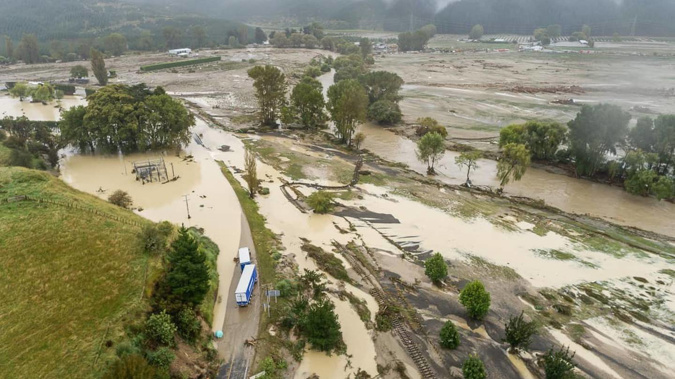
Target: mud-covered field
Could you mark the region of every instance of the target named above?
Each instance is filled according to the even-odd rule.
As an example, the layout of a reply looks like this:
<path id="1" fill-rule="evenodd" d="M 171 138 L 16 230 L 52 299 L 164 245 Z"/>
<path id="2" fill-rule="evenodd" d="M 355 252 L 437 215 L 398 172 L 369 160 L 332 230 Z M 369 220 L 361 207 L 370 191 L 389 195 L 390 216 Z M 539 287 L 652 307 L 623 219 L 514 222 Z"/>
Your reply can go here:
<path id="1" fill-rule="evenodd" d="M 315 189 L 297 184 L 289 197 L 281 189 L 286 181 L 297 181 L 334 185 L 349 183 L 357 156 L 330 144 L 325 137 L 285 131 L 273 135 L 255 136 L 224 132 L 251 126 L 256 104 L 246 70 L 258 63 L 272 64 L 283 69 L 292 82 L 319 50 L 261 48 L 199 52 L 201 56 L 221 55 L 222 62 L 142 74 L 139 66 L 172 60 L 164 54 L 132 55 L 108 60 L 108 67 L 118 72 L 112 83 L 161 85 L 171 94 L 189 101 L 193 110 L 205 118 L 194 131 L 202 135 L 204 146 L 190 146 L 199 164 L 184 163 L 186 171 L 171 197 L 136 195 L 148 215 L 169 205 L 182 212 L 183 194 L 190 193 L 195 218 L 209 233 L 224 226 L 218 222 L 232 208 L 207 199 L 219 197 L 218 192 L 196 197 L 225 184 L 212 160 L 221 158 L 231 169 L 242 168 L 244 145 L 256 151 L 260 159 L 259 174 L 271 192 L 257 200 L 268 227 L 279 236 L 284 256 L 300 269 L 327 269 L 304 250 L 305 240 L 340 260 L 352 283 L 343 283 L 327 275 L 347 346 L 347 355 L 334 356 L 308 351 L 302 362 L 290 364 L 289 377 L 305 378 L 316 372 L 322 377 L 346 377 L 359 369 L 386 378 L 418 377 L 423 365 L 440 378 L 449 377 L 471 351 L 479 353 L 492 378 L 537 377 L 536 355 L 555 345 L 571 346 L 581 373 L 589 377 L 664 378 L 673 377 L 675 305 L 675 245 L 666 237 L 616 226 L 605 220 L 631 225 L 640 221 L 611 213 L 603 219 L 569 214 L 536 202 L 465 190 L 453 184 L 450 170 L 435 182 L 410 169 L 368 154 L 359 185 L 335 193 L 338 207 L 333 215 L 316 215 L 303 208 L 303 200 Z M 552 119 L 565 122 L 573 117 L 579 107 L 550 102 L 572 98 L 576 102 L 612 101 L 637 114 L 674 111 L 668 87 L 675 87 L 670 58 L 648 54 L 639 57 L 619 48 L 616 54 L 485 52 L 399 54 L 376 58 L 375 68 L 397 72 L 406 82 L 401 103 L 407 123 L 421 116 L 433 116 L 450 127 L 450 138 L 495 137 L 500 126 L 528 119 Z M 107 176 L 120 175 L 124 166 L 112 159 L 101 165 L 95 157 L 70 157 L 63 162 L 64 180 L 95 195 Z M 523 310 L 541 325 L 532 345 L 532 354 L 510 355 L 502 341 L 505 320 Z M 492 309 L 483 323 L 471 321 L 458 300 L 458 291 L 470 280 L 481 279 L 492 294 Z M 0 81 L 66 79 L 73 63 L 0 67 Z M 423 261 L 433 252 L 440 252 L 449 264 L 449 277 L 442 287 L 433 286 L 424 274 Z M 449 319 L 459 327 L 462 341 L 459 350 L 443 350 L 438 344 L 438 329 Z M 378 331 L 373 328 L 376 313 L 394 309 L 388 316 L 401 321 L 393 331 Z M 650 229 L 667 235 L 671 229 L 659 222 L 661 206 L 649 204 L 657 218 L 649 219 Z M 379 130 L 368 134 L 372 146 L 389 140 Z M 418 353 L 402 341 L 401 334 L 406 333 Z M 358 301 L 337 298 L 344 292 L 350 292 Z M 233 149 L 225 154 L 216 152 L 223 143 Z M 433 43 L 455 43 L 439 35 Z M 219 239 L 237 240 L 233 230 Z M 489 180 L 491 175 L 481 172 L 475 178 Z M 564 198 L 574 200 L 575 194 L 565 191 Z M 537 90 L 563 87 L 552 93 Z M 222 308 L 215 313 L 222 324 Z M 371 314 L 361 318 L 364 306 Z M 577 188 L 564 181 L 564 188 Z"/>

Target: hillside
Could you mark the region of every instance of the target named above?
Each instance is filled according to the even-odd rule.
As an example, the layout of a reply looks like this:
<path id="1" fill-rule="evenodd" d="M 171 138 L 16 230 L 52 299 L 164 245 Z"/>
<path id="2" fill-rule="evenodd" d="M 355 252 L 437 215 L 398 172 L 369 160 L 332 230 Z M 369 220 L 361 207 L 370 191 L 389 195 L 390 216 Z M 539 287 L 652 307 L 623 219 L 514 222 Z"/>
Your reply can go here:
<path id="1" fill-rule="evenodd" d="M 24 169 L 0 167 L 0 299 L 0 370 L 3 377 L 19 378 L 50 377 L 90 377 L 101 369 L 115 354 L 115 343 L 122 338 L 125 323 L 147 308 L 143 296 L 148 262 L 142 250 L 138 235 L 144 220 L 130 212 L 73 189 L 47 173 Z M 22 201 L 7 202 L 8 197 L 26 195 L 34 199 L 44 199 L 51 202 Z"/>
<path id="2" fill-rule="evenodd" d="M 191 44 L 190 27 L 198 25 L 204 29 L 208 42 L 217 43 L 227 43 L 228 31 L 235 31 L 243 25 L 240 23 L 211 17 L 193 12 L 160 6 L 129 4 L 125 2 L 106 0 L 102 1 L 90 0 L 2 0 L 0 4 L 0 36 L 5 35 L 9 36 L 17 43 L 23 34 L 35 34 L 42 44 L 41 49 L 44 54 L 58 46 L 50 46 L 50 41 L 73 42 L 76 46 L 80 41 L 98 46 L 96 39 L 117 31 L 126 36 L 131 49 L 152 48 L 164 48 L 165 42 L 162 35 L 165 27 L 177 28 L 179 43 Z M 3 41 L 0 45 L 0 55 L 6 53 Z M 146 40 L 140 42 L 142 35 Z"/>

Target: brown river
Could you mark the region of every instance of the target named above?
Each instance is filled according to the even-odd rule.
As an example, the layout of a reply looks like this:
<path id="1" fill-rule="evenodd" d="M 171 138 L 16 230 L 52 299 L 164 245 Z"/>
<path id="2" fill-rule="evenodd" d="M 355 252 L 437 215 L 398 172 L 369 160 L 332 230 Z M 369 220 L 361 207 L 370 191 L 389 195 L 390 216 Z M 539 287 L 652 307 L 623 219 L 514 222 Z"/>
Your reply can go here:
<path id="1" fill-rule="evenodd" d="M 567 212 L 596 216 L 621 225 L 630 226 L 675 237 L 675 204 L 632 195 L 619 188 L 562 175 L 550 173 L 541 169 L 529 168 L 522 180 L 505 186 L 505 192 L 510 195 L 522 196 L 543 200 L 549 205 Z M 371 124 L 363 124 L 358 130 L 367 136 L 362 147 L 389 161 L 406 164 L 410 168 L 422 174 L 426 174 L 426 164 L 417 160 L 415 152 L 416 144 L 409 139 L 389 131 L 385 128 Z M 447 151 L 436 167 L 438 174 L 437 179 L 447 184 L 463 184 L 467 173 L 460 170 L 453 161 L 460 153 Z M 474 185 L 498 186 L 496 162 L 491 160 L 480 160 L 478 169 L 470 175 Z M 333 82 L 333 72 L 318 77 L 324 88 L 324 94 Z"/>

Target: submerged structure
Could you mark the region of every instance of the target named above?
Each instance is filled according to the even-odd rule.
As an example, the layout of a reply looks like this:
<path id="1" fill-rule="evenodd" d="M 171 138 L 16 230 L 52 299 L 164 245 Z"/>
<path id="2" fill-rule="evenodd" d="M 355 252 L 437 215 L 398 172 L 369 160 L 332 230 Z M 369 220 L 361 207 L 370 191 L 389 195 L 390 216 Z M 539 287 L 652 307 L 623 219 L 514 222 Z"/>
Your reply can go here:
<path id="1" fill-rule="evenodd" d="M 164 182 L 169 179 L 165 162 L 163 158 L 161 158 L 154 160 L 137 161 L 133 162 L 134 172 L 136 176 L 136 180 L 144 183 L 157 181 L 160 182 Z"/>

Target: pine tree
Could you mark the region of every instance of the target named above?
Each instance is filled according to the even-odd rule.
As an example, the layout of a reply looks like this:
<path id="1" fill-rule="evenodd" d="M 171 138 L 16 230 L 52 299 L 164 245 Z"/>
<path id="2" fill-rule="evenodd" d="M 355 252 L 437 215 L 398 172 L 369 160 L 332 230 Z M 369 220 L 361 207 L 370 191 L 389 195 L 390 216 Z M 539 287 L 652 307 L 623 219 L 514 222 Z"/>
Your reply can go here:
<path id="1" fill-rule="evenodd" d="M 105 64 L 104 58 L 102 53 L 92 48 L 91 53 L 91 64 L 92 70 L 100 85 L 105 86 L 108 82 L 108 73 Z"/>
<path id="2" fill-rule="evenodd" d="M 169 298 L 174 302 L 179 302 L 184 305 L 190 307 L 194 307 L 200 304 L 203 300 L 209 288 L 209 274 L 205 256 L 199 249 L 199 244 L 190 234 L 186 228 L 182 227 L 179 231 L 179 235 L 172 245 L 168 258 L 170 265 L 166 279 L 169 289 Z"/>

